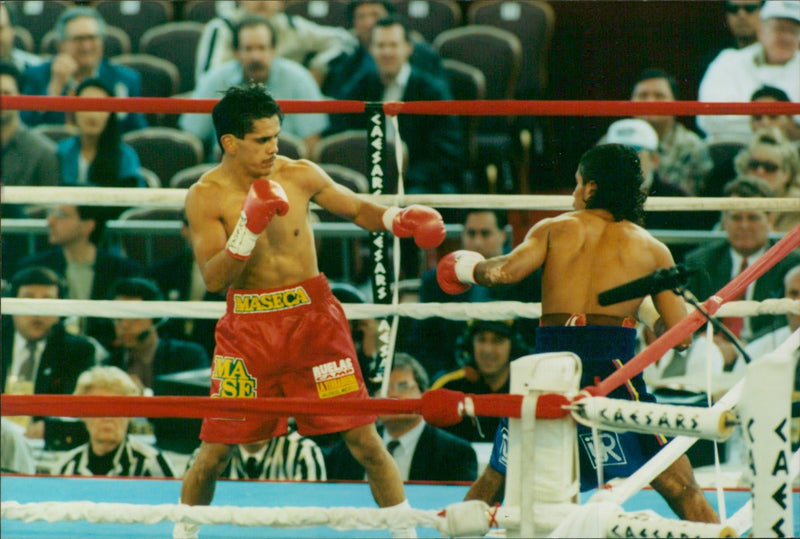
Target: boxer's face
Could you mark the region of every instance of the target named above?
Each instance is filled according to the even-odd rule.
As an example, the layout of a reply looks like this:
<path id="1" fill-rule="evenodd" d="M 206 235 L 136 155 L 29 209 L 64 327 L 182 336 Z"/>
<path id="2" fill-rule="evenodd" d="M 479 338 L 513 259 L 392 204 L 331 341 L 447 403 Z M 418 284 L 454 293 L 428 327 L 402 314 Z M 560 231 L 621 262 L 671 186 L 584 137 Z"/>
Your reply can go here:
<path id="1" fill-rule="evenodd" d="M 278 115 L 254 120 L 252 130 L 241 139 L 228 135 L 223 136 L 223 143 L 225 143 L 225 137 L 232 137 L 233 142 L 232 146 L 234 158 L 252 178 L 261 178 L 269 175 L 278 152 L 278 139 L 281 127 Z"/>

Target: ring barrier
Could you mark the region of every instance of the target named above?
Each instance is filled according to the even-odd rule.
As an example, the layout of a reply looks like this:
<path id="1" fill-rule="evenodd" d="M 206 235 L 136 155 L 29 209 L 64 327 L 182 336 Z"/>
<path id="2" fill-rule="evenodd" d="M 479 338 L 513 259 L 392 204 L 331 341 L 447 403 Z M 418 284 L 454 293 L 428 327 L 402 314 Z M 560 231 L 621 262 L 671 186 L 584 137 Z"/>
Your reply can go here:
<path id="1" fill-rule="evenodd" d="M 466 416 L 522 417 L 524 424 L 533 416 L 542 420 L 579 416 L 581 421 L 605 424 L 604 428 L 637 427 L 631 415 L 654 413 L 668 417 L 669 434 L 681 434 L 663 450 L 617 487 L 597 494 L 622 502 L 649 482 L 683 453 L 699 435 L 710 435 L 723 440 L 734 421 L 733 411 L 742 393 L 742 382 L 735 387 L 712 407 L 700 412 L 667 405 L 639 408 L 604 397 L 627 379 L 638 374 L 706 321 L 696 310 L 628 362 L 618 372 L 577 394 L 544 393 L 531 402 L 521 395 L 472 395 L 445 390 L 428 391 L 419 399 L 368 399 L 357 403 L 340 402 L 320 404 L 291 398 L 215 399 L 210 397 L 93 397 L 68 395 L 2 395 L 1 415 L 203 417 L 212 413 L 220 417 L 242 417 L 248 415 L 362 415 L 375 413 L 420 413 L 433 425 L 453 425 Z M 391 118 L 400 114 L 627 116 L 651 114 L 800 114 L 800 103 L 631 102 L 628 101 L 470 101 L 470 102 L 364 103 L 364 102 L 278 101 L 285 112 L 362 113 L 376 107 Z M 456 504 L 443 511 L 353 509 L 353 508 L 280 508 L 275 510 L 292 522 L 285 525 L 347 526 L 341 529 L 389 528 L 397 516 L 404 524 L 427 525 L 452 536 L 488 531 L 489 525 L 500 520 L 526 530 L 526 512 L 513 507 L 491 510 L 485 505 Z M 28 520 L 75 518 L 103 522 L 105 510 L 128 523 L 128 515 L 140 522 L 155 518 L 196 523 L 218 522 L 281 527 L 282 517 L 264 509 L 79 503 L 80 505 L 2 503 L 2 517 Z M 3 187 L 3 203 L 65 204 L 65 203 L 182 208 L 186 189 L 30 188 L 30 187 Z M 123 307 L 118 303 L 3 299 L 4 314 L 19 314 L 47 308 L 50 314 L 137 317 L 159 316 L 219 318 L 221 305 L 206 302 L 141 302 Z M 75 97 L 3 96 L 2 107 L 9 109 L 165 112 L 165 113 L 209 112 L 217 100 L 177 99 L 177 98 L 75 98 Z M 768 309 L 770 314 L 799 312 L 798 301 L 729 302 L 800 243 L 800 225 L 790 231 L 761 258 L 701 305 L 711 315 L 729 312 L 746 315 Z M 572 210 L 572 196 L 403 195 L 402 177 L 397 195 L 361 195 L 385 204 L 407 205 L 414 203 L 442 207 Z M 486 305 L 479 306 L 482 315 L 475 316 L 474 306 L 424 304 L 429 310 L 420 309 L 420 305 L 398 304 L 396 294 L 392 305 L 346 306 L 348 317 L 409 316 L 420 318 L 444 315 L 460 319 L 478 318 L 539 317 L 542 306 L 505 302 L 488 310 Z M 754 210 L 800 211 L 800 199 L 723 199 L 677 198 L 649 198 L 646 208 L 649 211 L 754 209 Z M 620 510 L 603 524 L 608 537 L 622 530 L 627 535 L 677 530 L 672 523 L 626 514 Z M 728 537 L 731 527 L 723 525 L 693 524 L 683 529 L 695 531 L 673 532 Z M 737 532 L 752 526 L 752 505 L 736 514 Z M 590 514 L 602 500 L 569 509 L 569 520 L 580 512 Z M 619 409 L 625 421 L 602 421 L 603 410 Z M 779 349 L 796 349 L 800 340 L 796 331 Z M 789 475 L 797 475 L 798 454 L 793 457 Z M 370 528 L 352 528 L 362 515 Z M 693 421 L 678 421 L 678 416 L 692 415 Z M 202 309 L 186 311 L 196 303 L 202 303 Z"/>

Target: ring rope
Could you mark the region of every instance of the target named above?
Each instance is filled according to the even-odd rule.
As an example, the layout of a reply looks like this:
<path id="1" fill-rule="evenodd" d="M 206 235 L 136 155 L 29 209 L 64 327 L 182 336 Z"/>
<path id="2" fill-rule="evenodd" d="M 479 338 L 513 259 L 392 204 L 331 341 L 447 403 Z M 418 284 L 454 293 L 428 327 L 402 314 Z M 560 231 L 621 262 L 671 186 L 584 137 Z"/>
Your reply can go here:
<path id="1" fill-rule="evenodd" d="M 753 102 L 731 103 L 687 101 L 657 102 L 645 102 L 593 100 L 460 100 L 453 101 L 378 102 L 385 114 L 391 116 L 402 114 L 503 116 L 511 115 L 562 116 L 579 116 L 702 115 L 800 114 L 800 104 L 791 102 Z M 184 113 L 210 113 L 218 99 L 204 99 L 164 97 L 109 97 L 39 96 L 20 95 L 2 97 L 2 108 L 16 110 L 85 111 L 94 110 L 99 111 L 179 114 Z M 284 113 L 364 113 L 368 102 L 341 100 L 282 100 L 277 101 Z"/>
<path id="2" fill-rule="evenodd" d="M 158 317 L 204 319 L 218 319 L 224 314 L 226 306 L 224 301 L 156 301 L 136 302 L 116 300 L 79 300 L 57 299 L 2 298 L 3 315 L 87 316 L 115 318 L 147 318 Z M 400 303 L 396 305 L 385 304 L 342 304 L 348 319 L 377 318 L 394 315 L 420 320 L 435 317 L 441 317 L 453 320 L 467 321 L 472 319 L 493 320 L 506 320 L 510 318 L 525 318 L 536 319 L 541 317 L 541 303 L 529 303 L 514 301 L 497 301 L 482 303 Z M 776 298 L 759 301 L 750 300 L 732 301 L 721 306 L 717 312 L 719 317 L 800 314 L 800 299 Z"/>
<path id="3" fill-rule="evenodd" d="M 3 202 L 9 204 L 59 205 L 70 204 L 100 206 L 143 206 L 168 209 L 183 209 L 188 189 L 166 188 L 65 187 L 3 186 L 2 191 Z M 450 208 L 490 208 L 532 210 L 573 211 L 573 197 L 569 195 L 499 195 L 477 194 L 449 195 L 427 194 L 401 195 L 391 194 L 380 195 L 356 194 L 359 198 L 386 205 L 406 206 L 416 204 Z M 782 212 L 800 212 L 800 198 L 787 197 L 773 198 L 749 197 L 650 197 L 645 201 L 644 211 L 710 211 L 743 210 Z"/>
<path id="4" fill-rule="evenodd" d="M 448 532 L 445 518 L 436 510 L 359 508 L 353 507 L 258 507 L 173 505 L 169 504 L 147 505 L 119 503 L 98 503 L 85 501 L 65 502 L 42 502 L 21 504 L 15 501 L 4 501 L 0 506 L 2 518 L 21 520 L 28 522 L 40 520 L 51 522 L 85 520 L 94 523 L 153 524 L 168 521 L 207 525 L 264 526 L 286 528 L 326 526 L 339 530 L 365 530 L 417 526 L 432 527 L 444 533 Z"/>

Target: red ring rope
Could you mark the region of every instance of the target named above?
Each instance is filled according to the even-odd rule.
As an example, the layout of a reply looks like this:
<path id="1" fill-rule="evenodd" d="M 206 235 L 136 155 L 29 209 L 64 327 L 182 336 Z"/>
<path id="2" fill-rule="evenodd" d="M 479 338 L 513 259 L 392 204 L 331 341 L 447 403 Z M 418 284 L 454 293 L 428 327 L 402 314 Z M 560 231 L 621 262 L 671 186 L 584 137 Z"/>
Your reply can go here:
<path id="1" fill-rule="evenodd" d="M 440 101 L 392 102 L 382 103 L 386 114 L 471 115 L 604 116 L 668 115 L 775 114 L 800 114 L 800 103 L 782 102 L 714 103 L 691 101 L 653 102 L 611 101 L 554 101 L 479 100 L 475 101 Z M 218 100 L 213 99 L 161 98 L 131 97 L 125 98 L 101 97 L 47 96 L 1 96 L 0 105 L 3 109 L 71 111 L 94 110 L 106 111 L 177 114 L 184 113 L 209 113 Z M 361 113 L 365 111 L 365 102 L 328 100 L 313 101 L 293 100 L 278 100 L 284 113 Z"/>

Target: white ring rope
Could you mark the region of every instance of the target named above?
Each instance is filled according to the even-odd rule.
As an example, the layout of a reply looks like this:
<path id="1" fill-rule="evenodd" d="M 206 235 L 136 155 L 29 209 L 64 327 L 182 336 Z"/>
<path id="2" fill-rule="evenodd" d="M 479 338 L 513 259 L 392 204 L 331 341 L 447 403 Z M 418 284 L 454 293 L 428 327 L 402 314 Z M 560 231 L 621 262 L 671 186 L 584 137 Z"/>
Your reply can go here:
<path id="1" fill-rule="evenodd" d="M 349 507 L 258 507 L 173 505 L 169 504 L 147 505 L 116 503 L 97 503 L 88 501 L 19 503 L 15 501 L 4 501 L 0 506 L 0 515 L 4 518 L 16 520 L 57 522 L 62 521 L 88 521 L 93 523 L 152 524 L 167 521 L 205 525 L 265 526 L 287 528 L 326 526 L 338 530 L 365 530 L 417 526 L 432 527 L 446 534 L 447 530 L 445 518 L 435 510 L 361 508 Z"/>
<path id="2" fill-rule="evenodd" d="M 148 188 L 48 187 L 4 186 L 1 195 L 4 203 L 11 204 L 61 205 L 66 204 L 108 206 L 143 206 L 162 208 L 183 209 L 187 189 L 163 188 Z M 463 208 L 497 208 L 527 210 L 572 210 L 573 199 L 572 195 L 492 195 L 482 194 L 444 195 L 430 194 L 408 195 L 372 195 L 358 194 L 359 197 L 383 204 L 405 206 L 413 204 L 421 204 L 436 207 Z M 645 211 L 658 211 L 735 210 L 739 209 L 766 210 L 777 212 L 800 212 L 800 198 L 721 197 L 649 197 L 645 204 Z"/>
<path id="3" fill-rule="evenodd" d="M 117 300 L 64 300 L 17 298 L 1 298 L 3 315 L 89 316 L 115 318 L 147 318 L 158 317 L 208 319 L 218 319 L 225 313 L 225 301 L 146 301 L 136 302 Z M 473 319 L 494 320 L 503 320 L 516 317 L 537 319 L 541 317 L 541 304 L 510 301 L 483 303 L 402 303 L 395 305 L 365 304 L 342 304 L 348 319 L 378 318 L 393 315 L 417 319 L 436 317 L 465 321 Z M 800 300 L 783 298 L 760 301 L 734 301 L 723 304 L 717 313 L 717 317 L 793 314 L 800 314 Z"/>

